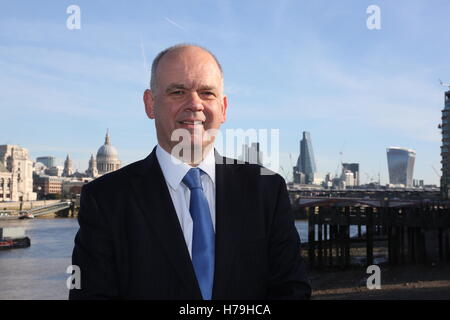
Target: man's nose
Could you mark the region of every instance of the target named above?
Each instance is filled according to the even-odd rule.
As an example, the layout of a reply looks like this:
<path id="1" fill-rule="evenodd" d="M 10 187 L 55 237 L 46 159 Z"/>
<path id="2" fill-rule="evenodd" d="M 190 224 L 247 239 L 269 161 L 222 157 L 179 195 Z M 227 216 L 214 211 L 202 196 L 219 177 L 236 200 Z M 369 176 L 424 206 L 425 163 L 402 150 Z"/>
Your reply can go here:
<path id="1" fill-rule="evenodd" d="M 185 105 L 185 109 L 188 111 L 194 112 L 203 111 L 204 107 L 202 102 L 203 102 L 201 98 L 199 96 L 197 92 L 193 92 L 191 93 L 190 93 Z"/>

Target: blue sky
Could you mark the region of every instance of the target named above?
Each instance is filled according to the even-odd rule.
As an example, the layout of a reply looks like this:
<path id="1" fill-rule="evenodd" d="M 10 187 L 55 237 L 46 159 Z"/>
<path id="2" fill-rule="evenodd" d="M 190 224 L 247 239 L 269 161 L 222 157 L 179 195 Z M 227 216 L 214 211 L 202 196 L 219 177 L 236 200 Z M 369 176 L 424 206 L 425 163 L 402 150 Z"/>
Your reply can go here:
<path id="1" fill-rule="evenodd" d="M 107 129 L 123 163 L 127 164 L 145 157 L 156 143 L 154 124 L 144 113 L 142 94 L 149 82 L 149 64 L 159 51 L 171 45 L 183 42 L 195 43 L 211 49 L 220 60 L 225 72 L 225 91 L 229 99 L 228 116 L 222 129 L 280 129 L 280 174 L 291 174 L 291 164 L 297 160 L 302 131 L 310 131 L 319 174 L 335 173 L 341 158 L 345 162 L 359 162 L 362 182 L 380 175 L 382 184 L 388 182 L 386 148 L 392 146 L 411 148 L 417 151 L 414 178 L 439 185 L 439 178 L 432 168 L 440 169 L 440 133 L 437 128 L 443 106 L 444 88 L 439 85 L 438 78 L 450 83 L 450 18 L 450 2 L 444 0 L 372 1 L 355 0 L 331 1 L 82 1 L 8 1 L 0 0 L 0 144 L 17 144 L 29 150 L 31 157 L 55 155 L 61 163 L 69 152 L 77 169 L 85 170 L 91 153 L 95 154 L 102 143 Z M 66 7 L 76 3 L 81 9 L 81 30 L 66 29 Z M 366 26 L 368 5 L 378 5 L 381 10 L 381 30 L 369 30 Z"/>

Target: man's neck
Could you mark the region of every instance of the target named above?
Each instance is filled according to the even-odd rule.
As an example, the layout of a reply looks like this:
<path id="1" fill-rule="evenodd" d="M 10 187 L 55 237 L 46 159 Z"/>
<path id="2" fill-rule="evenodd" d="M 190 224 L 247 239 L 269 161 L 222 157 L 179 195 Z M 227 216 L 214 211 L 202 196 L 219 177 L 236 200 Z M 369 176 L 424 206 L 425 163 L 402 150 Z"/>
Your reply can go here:
<path id="1" fill-rule="evenodd" d="M 172 156 L 176 158 L 184 163 L 188 164 L 189 166 L 196 167 L 201 163 L 212 150 L 214 147 L 213 143 L 206 146 L 198 147 L 194 147 L 194 146 L 186 148 L 181 147 L 181 148 L 177 145 L 172 147 L 159 144 L 159 146 Z"/>

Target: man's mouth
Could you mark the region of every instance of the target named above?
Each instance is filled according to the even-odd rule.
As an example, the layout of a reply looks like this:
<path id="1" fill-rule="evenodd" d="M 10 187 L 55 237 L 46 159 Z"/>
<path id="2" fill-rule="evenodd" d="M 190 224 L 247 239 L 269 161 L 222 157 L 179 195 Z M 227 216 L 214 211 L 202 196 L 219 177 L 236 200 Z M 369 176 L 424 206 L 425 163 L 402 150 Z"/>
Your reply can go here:
<path id="1" fill-rule="evenodd" d="M 194 121 L 179 121 L 180 124 L 191 125 L 203 125 L 204 123 L 204 121 L 198 121 L 200 120 L 196 121 L 198 120 Z"/>

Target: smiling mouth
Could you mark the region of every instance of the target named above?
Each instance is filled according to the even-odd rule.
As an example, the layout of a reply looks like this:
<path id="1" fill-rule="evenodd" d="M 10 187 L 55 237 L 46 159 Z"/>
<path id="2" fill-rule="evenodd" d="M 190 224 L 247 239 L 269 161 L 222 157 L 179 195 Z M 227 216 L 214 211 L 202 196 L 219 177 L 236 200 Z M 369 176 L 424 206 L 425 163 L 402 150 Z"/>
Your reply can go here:
<path id="1" fill-rule="evenodd" d="M 180 124 L 191 125 L 204 125 L 205 122 L 203 121 L 179 121 Z"/>

